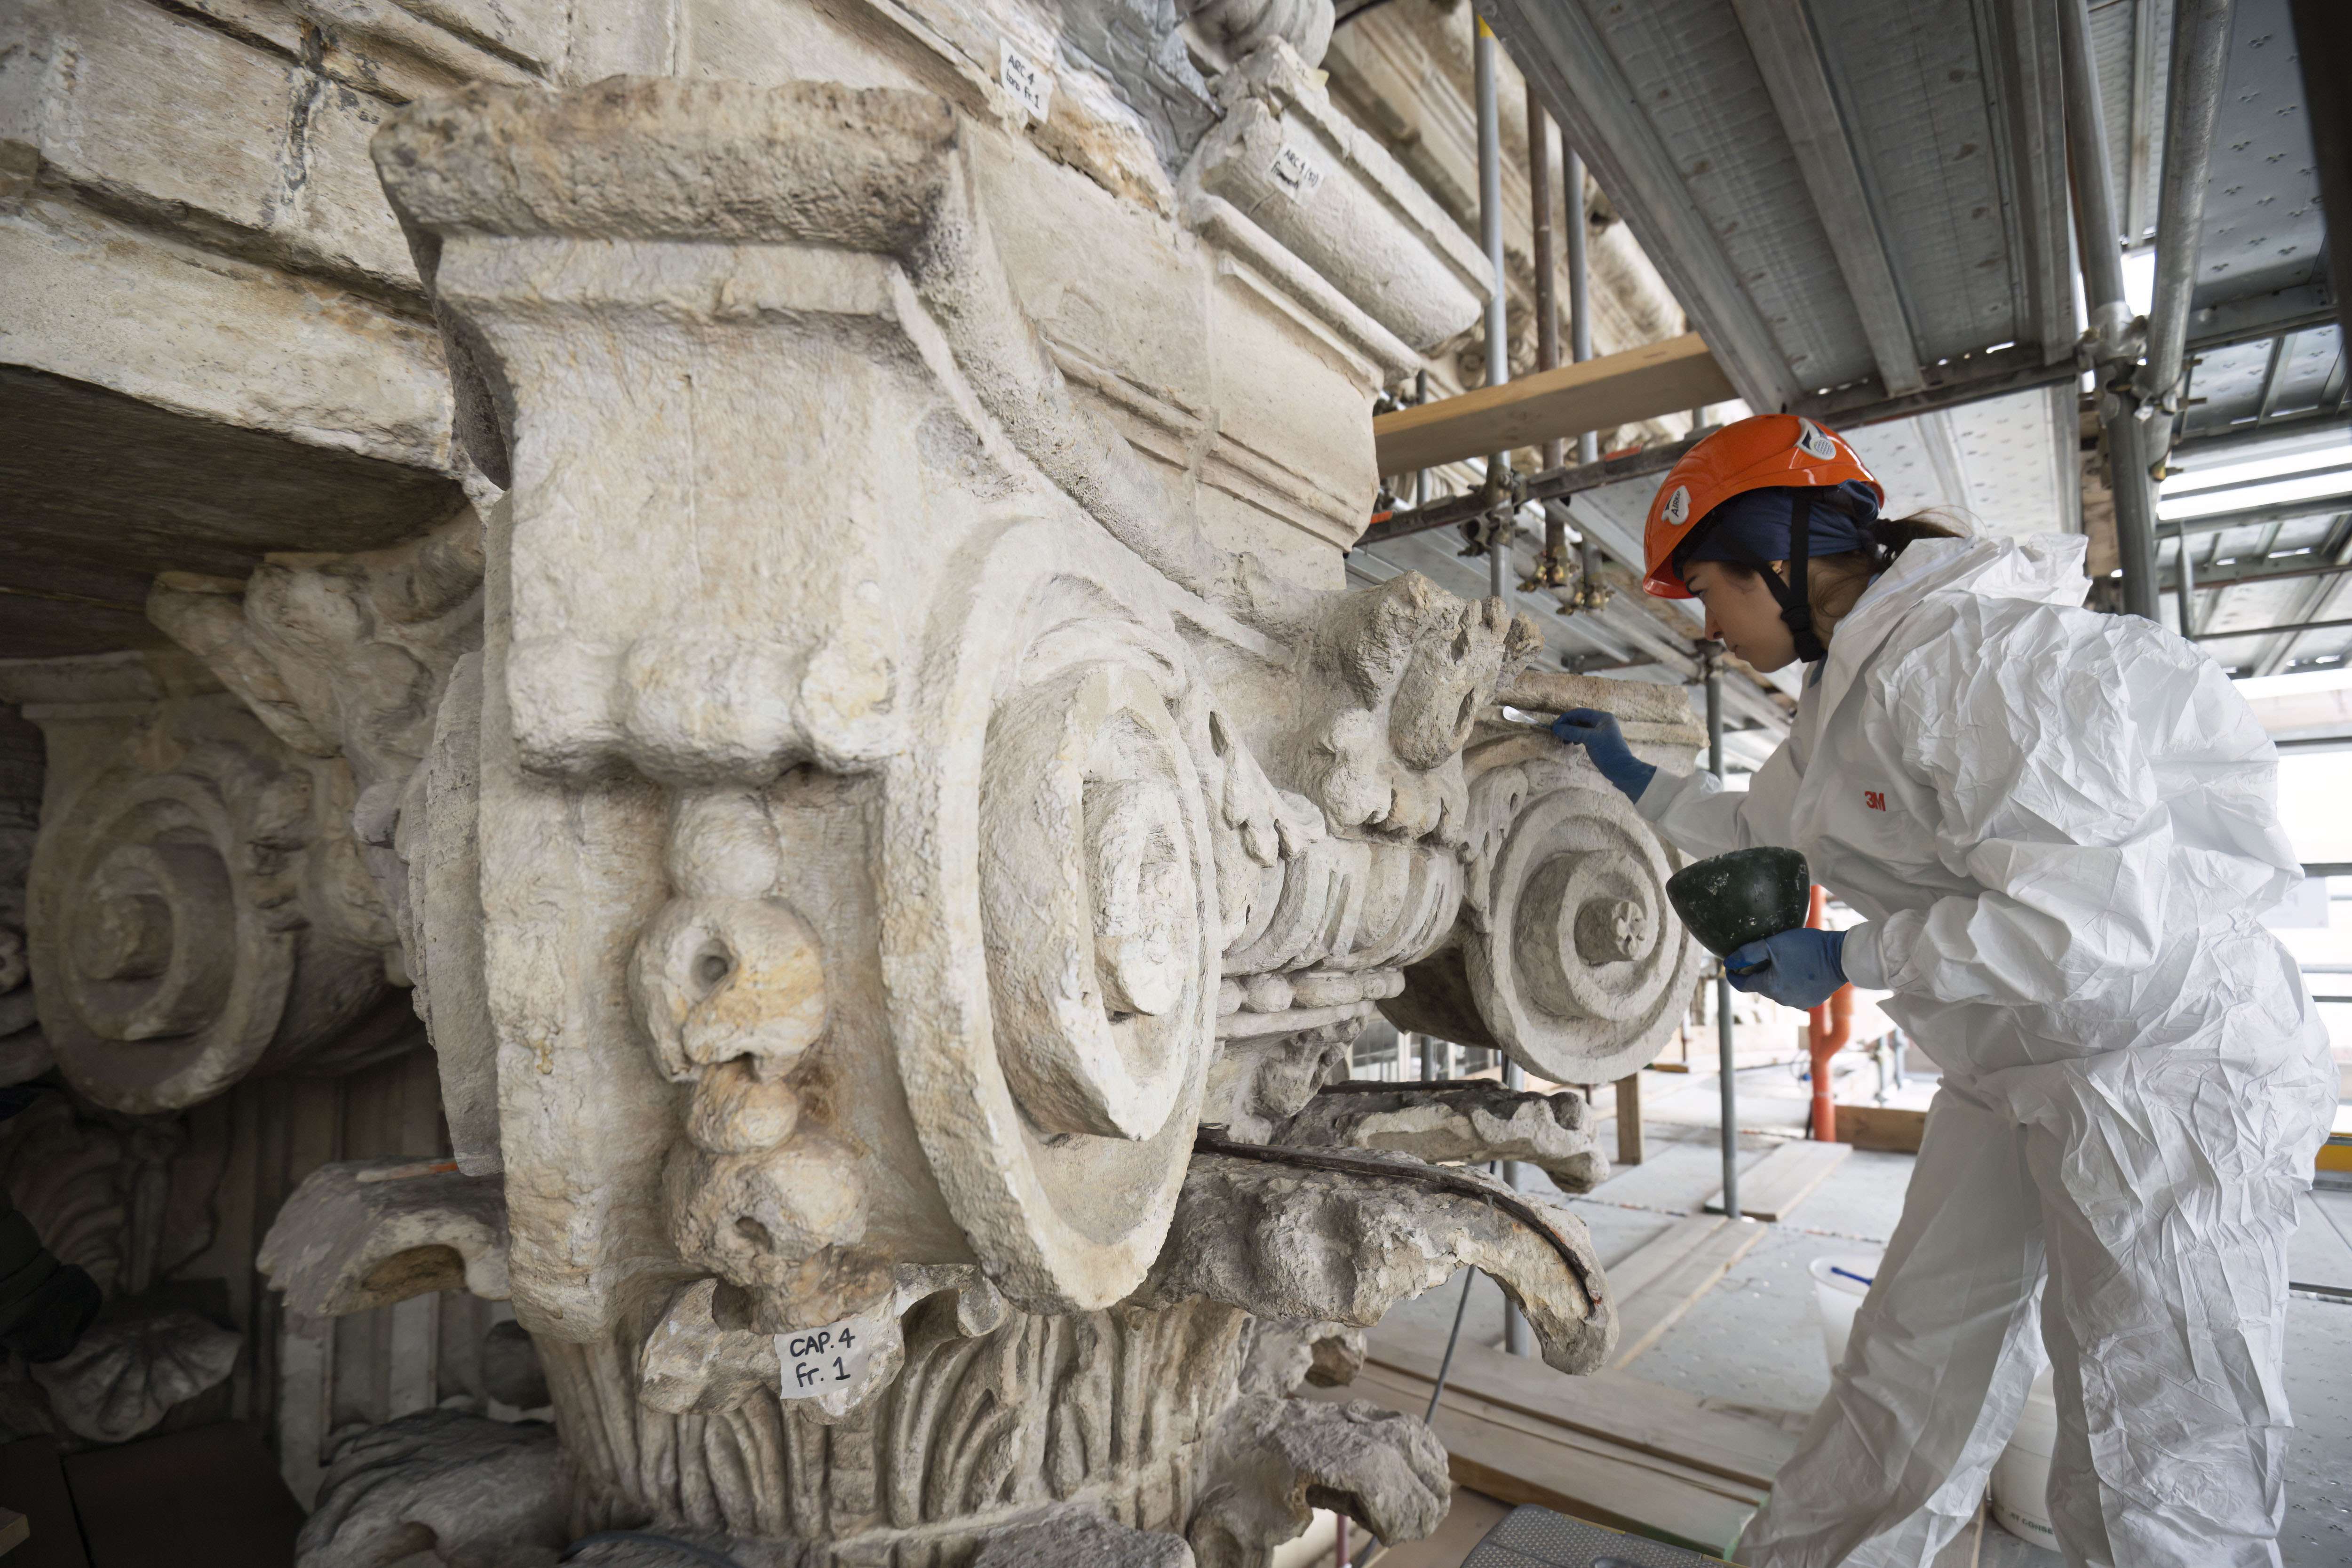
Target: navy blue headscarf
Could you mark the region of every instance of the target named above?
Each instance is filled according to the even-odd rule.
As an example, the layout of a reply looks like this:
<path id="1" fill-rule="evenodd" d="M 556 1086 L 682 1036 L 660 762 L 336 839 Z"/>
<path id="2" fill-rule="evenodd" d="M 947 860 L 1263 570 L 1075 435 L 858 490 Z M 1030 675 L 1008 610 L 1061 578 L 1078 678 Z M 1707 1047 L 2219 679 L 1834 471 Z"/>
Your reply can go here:
<path id="1" fill-rule="evenodd" d="M 1810 558 L 1870 549 L 1874 542 L 1870 527 L 1878 516 L 1878 499 L 1868 484 L 1850 479 L 1835 487 L 1779 487 L 1743 491 L 1710 510 L 1674 556 L 1678 572 L 1696 561 L 1736 563 L 1759 572 L 1781 608 L 1781 618 L 1790 626 L 1798 656 L 1809 664 L 1825 657 L 1826 650 L 1812 628 L 1806 565 Z M 1787 562 L 1789 575 L 1785 581 L 1772 567 L 1774 562 Z"/>
<path id="2" fill-rule="evenodd" d="M 1851 479 L 1832 488 L 1769 488 L 1740 492 L 1712 510 L 1675 554 L 1677 563 L 1712 560 L 1739 563 L 1790 561 L 1792 514 L 1798 497 L 1811 498 L 1808 555 L 1815 557 L 1866 549 L 1872 542 L 1868 526 L 1879 516 L 1877 497 L 1868 485 Z"/>

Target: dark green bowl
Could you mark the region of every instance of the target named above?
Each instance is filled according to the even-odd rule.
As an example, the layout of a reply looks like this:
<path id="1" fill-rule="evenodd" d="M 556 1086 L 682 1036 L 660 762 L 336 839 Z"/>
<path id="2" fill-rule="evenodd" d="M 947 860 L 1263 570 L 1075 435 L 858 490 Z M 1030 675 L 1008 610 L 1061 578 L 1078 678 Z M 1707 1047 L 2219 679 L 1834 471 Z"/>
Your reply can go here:
<path id="1" fill-rule="evenodd" d="M 1672 876 L 1666 883 L 1667 895 L 1687 929 L 1703 946 L 1721 957 L 1748 943 L 1803 925 L 1810 915 L 1811 884 L 1808 864 L 1800 851 L 1759 846 L 1696 862 Z"/>

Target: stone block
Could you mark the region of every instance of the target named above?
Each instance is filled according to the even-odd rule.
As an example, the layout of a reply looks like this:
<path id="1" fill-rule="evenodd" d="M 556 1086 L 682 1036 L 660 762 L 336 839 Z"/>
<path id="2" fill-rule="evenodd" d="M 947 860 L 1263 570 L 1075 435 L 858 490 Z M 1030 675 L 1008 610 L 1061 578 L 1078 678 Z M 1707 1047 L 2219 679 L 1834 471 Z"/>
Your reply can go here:
<path id="1" fill-rule="evenodd" d="M 406 248 L 367 162 L 366 143 L 391 104 L 288 58 L 196 21 L 132 0 L 67 0 L 35 22 L 48 34 L 47 68 L 38 79 L 10 81 L 5 90 L 37 101 L 7 116 L 29 126 L 44 184 L 73 188 L 99 205 L 127 209 L 147 221 L 244 254 L 413 294 L 418 288 Z"/>
<path id="2" fill-rule="evenodd" d="M 37 200 L 0 216 L 0 271 L 10 282 L 0 300 L 0 361 L 113 390 L 170 409 L 439 474 L 450 471 L 450 396 L 440 342 L 428 324 L 331 285 L 211 253 L 62 201 Z"/>

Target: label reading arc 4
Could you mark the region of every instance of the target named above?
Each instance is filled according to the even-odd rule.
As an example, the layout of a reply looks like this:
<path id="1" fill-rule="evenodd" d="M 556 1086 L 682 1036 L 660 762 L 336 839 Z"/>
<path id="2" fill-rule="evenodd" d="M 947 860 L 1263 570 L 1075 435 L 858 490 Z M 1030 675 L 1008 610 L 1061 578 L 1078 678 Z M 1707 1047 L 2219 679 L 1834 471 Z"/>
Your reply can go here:
<path id="1" fill-rule="evenodd" d="M 857 1383 L 868 1363 L 874 1335 L 869 1323 L 850 1319 L 835 1324 L 772 1336 L 780 1366 L 780 1394 L 785 1399 L 809 1398 L 848 1390 Z"/>
<path id="2" fill-rule="evenodd" d="M 1055 83 L 1051 73 L 1006 38 L 1000 38 L 1000 87 L 1019 104 L 1031 121 L 1046 121 Z"/>
<path id="3" fill-rule="evenodd" d="M 1292 143 L 1285 142 L 1268 166 L 1268 174 L 1273 183 L 1295 202 L 1304 202 L 1318 191 L 1324 178 L 1323 172 L 1313 158 Z"/>

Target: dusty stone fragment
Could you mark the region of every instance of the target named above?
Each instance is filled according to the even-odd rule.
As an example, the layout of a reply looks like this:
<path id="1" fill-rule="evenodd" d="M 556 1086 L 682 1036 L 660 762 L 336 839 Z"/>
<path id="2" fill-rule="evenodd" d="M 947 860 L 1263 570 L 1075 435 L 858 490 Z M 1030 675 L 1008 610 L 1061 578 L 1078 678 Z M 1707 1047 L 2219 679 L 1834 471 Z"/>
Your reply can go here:
<path id="1" fill-rule="evenodd" d="M 1310 1362 L 1305 1380 L 1318 1387 L 1337 1387 L 1350 1384 L 1363 1365 L 1367 1352 L 1365 1331 L 1359 1328 L 1333 1326 L 1333 1331 L 1320 1334 L 1310 1342 Z"/>
<path id="2" fill-rule="evenodd" d="M 1362 1400 L 1342 1405 L 1247 1395 L 1228 1415 L 1223 1441 L 1213 1458 L 1187 1534 L 1202 1568 L 1255 1568 L 1271 1548 L 1303 1532 L 1316 1507 L 1344 1512 L 1384 1542 L 1419 1541 L 1437 1527 L 1450 1504 L 1452 1486 L 1445 1450 L 1427 1426 L 1412 1416 L 1384 1411 Z"/>
<path id="3" fill-rule="evenodd" d="M 456 1568 L 533 1568 L 570 1541 L 555 1430 L 536 1422 L 506 1424 L 448 1410 L 428 1410 L 362 1430 L 343 1441 L 331 1457 L 315 1506 L 296 1543 L 299 1568 L 376 1568 L 427 1548 Z"/>
<path id="4" fill-rule="evenodd" d="M 431 1169 L 433 1163 L 394 1159 L 331 1163 L 310 1174 L 286 1203 L 259 1249 L 257 1265 L 287 1297 L 288 1310 L 312 1317 L 331 1317 L 367 1310 L 427 1292 L 464 1288 L 488 1300 L 506 1300 L 509 1293 L 505 1194 L 501 1180 Z"/>
<path id="5" fill-rule="evenodd" d="M 1396 1026 L 1472 1046 L 1499 1048 L 1532 1073 L 1559 1084 L 1613 1082 L 1652 1060 L 1663 1033 L 1682 1012 L 1706 955 L 1674 916 L 1664 889 L 1679 859 L 1578 749 L 1561 746 L 1548 731 L 1521 723 L 1481 722 L 1463 756 L 1470 822 L 1464 895 L 1454 929 L 1407 971 L 1407 986 L 1381 1010 Z"/>
<path id="6" fill-rule="evenodd" d="M 1361 1028 L 1360 1019 L 1293 1034 L 1227 1041 L 1210 1068 L 1202 1117 L 1203 1126 L 1223 1126 L 1232 1137 L 1251 1142 L 1270 1141 L 1279 1128 L 1308 1104 L 1323 1084 L 1345 1072 L 1349 1051 Z"/>
<path id="7" fill-rule="evenodd" d="M 344 764 L 292 750 L 233 698 L 214 691 L 121 707 L 38 710 L 47 738 L 47 804 L 26 886 L 27 955 L 42 1035 L 74 1089 L 111 1110 L 141 1115 L 192 1106 L 254 1071 L 339 1069 L 410 1047 L 416 1026 L 405 1003 L 386 984 L 399 971 L 397 937 L 348 826 L 354 804 L 352 776 Z"/>
<path id="8" fill-rule="evenodd" d="M 1264 1317 L 1371 1326 L 1394 1304 L 1443 1282 L 1463 1263 L 1486 1271 L 1517 1303 L 1537 1331 L 1548 1365 L 1579 1374 L 1601 1366 L 1616 1341 L 1617 1318 L 1582 1222 L 1557 1206 L 1524 1200 L 1546 1226 L 1541 1233 L 1497 1206 L 1518 1196 L 1479 1172 L 1444 1171 L 1444 1180 L 1472 1191 L 1441 1191 L 1427 1184 L 1434 1168 L 1402 1154 L 1352 1153 L 1347 1159 L 1384 1169 L 1378 1173 L 1323 1170 L 1202 1152 L 1194 1156 L 1167 1241 L 1139 1300 L 1160 1303 L 1203 1296 Z"/>
<path id="9" fill-rule="evenodd" d="M 482 966 L 478 821 L 484 550 L 482 520 L 467 506 L 419 538 L 378 551 L 268 562 L 242 584 L 170 572 L 148 594 L 149 618 L 205 663 L 287 746 L 306 756 L 342 758 L 359 796 L 347 811 L 361 857 L 388 912 L 415 1008 L 431 1031 L 456 1159 L 468 1175 L 499 1170 L 495 1053 Z"/>
<path id="10" fill-rule="evenodd" d="M 1565 1191 L 1587 1192 L 1609 1176 L 1608 1160 L 1594 1142 L 1587 1103 L 1576 1091 L 1543 1094 L 1481 1082 L 1449 1088 L 1327 1088 L 1284 1127 L 1275 1141 L 1292 1147 L 1337 1146 L 1403 1152 L 1432 1163 L 1481 1163 L 1500 1160 L 1535 1164 Z"/>
<path id="11" fill-rule="evenodd" d="M 1319 805 L 1334 826 L 1357 829 L 1372 837 L 1463 842 L 1471 812 L 1458 758 L 1495 684 L 1526 664 L 1541 646 L 1533 624 L 1494 599 L 1468 605 L 1411 572 L 1330 604 L 1303 649 L 1303 671 L 1333 699 L 1269 759 L 1270 776 Z"/>
<path id="12" fill-rule="evenodd" d="M 1045 1522 L 1024 1524 L 994 1531 L 986 1535 L 971 1568 L 1196 1568 L 1193 1552 L 1181 1536 L 1132 1530 L 1091 1512 L 1071 1514 Z"/>

